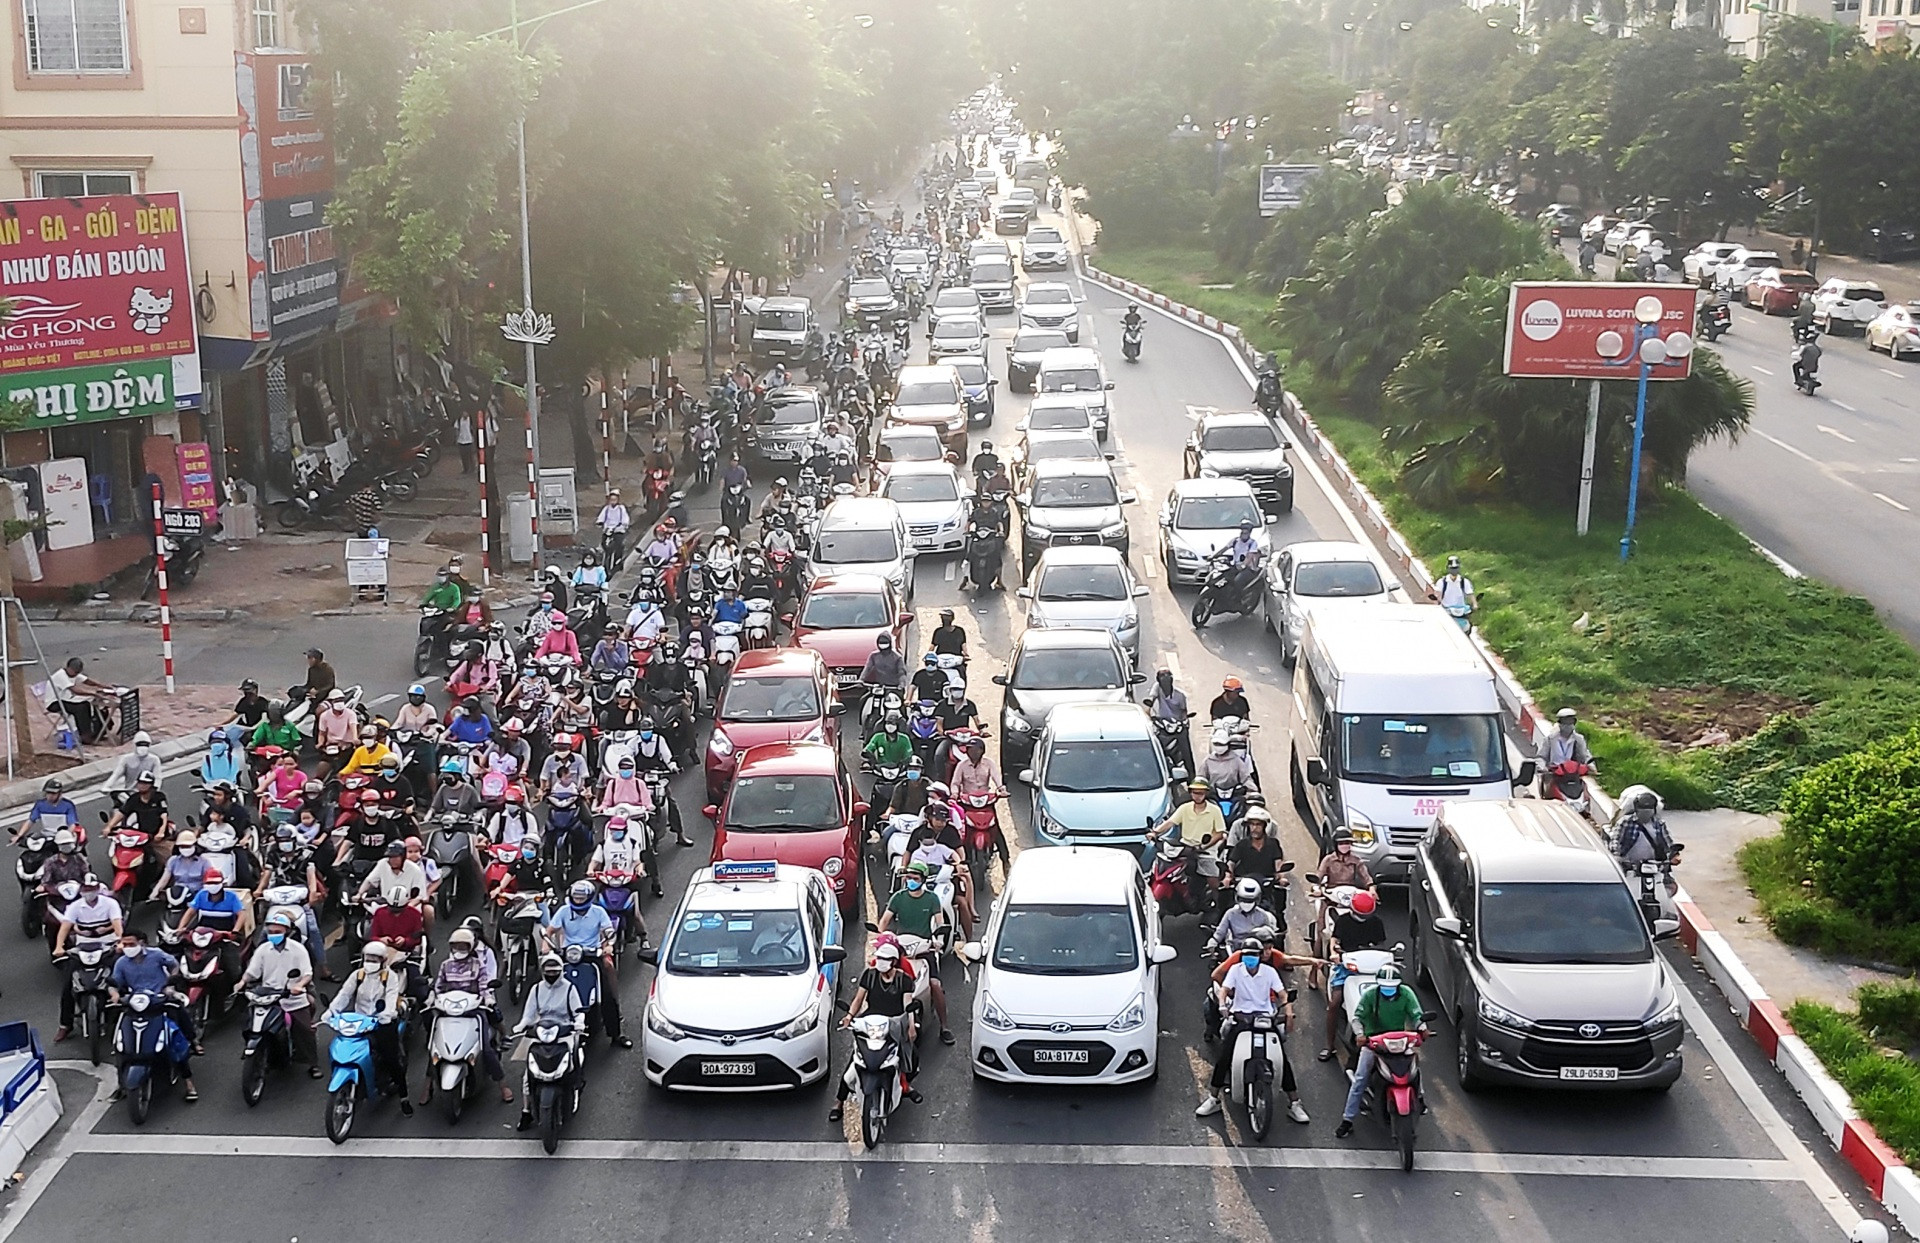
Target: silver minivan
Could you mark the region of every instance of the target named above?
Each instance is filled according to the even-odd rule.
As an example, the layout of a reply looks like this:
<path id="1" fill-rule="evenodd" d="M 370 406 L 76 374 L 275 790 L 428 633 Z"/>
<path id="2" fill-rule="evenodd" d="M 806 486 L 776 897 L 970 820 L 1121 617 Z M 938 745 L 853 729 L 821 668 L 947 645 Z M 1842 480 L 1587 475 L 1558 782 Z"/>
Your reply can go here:
<path id="1" fill-rule="evenodd" d="M 843 496 L 833 501 L 819 518 L 806 562 L 808 583 L 818 575 L 860 573 L 885 577 L 908 601 L 912 599 L 915 555 L 904 516 L 897 502 L 880 497 Z"/>
<path id="2" fill-rule="evenodd" d="M 1110 390 L 1115 386 L 1107 377 L 1099 352 L 1089 347 L 1070 347 L 1063 349 L 1050 349 L 1043 355 L 1035 378 L 1034 391 L 1041 394 L 1072 393 L 1088 395 L 1088 408 L 1093 417 L 1096 435 L 1102 443 L 1107 439 L 1111 418 Z"/>

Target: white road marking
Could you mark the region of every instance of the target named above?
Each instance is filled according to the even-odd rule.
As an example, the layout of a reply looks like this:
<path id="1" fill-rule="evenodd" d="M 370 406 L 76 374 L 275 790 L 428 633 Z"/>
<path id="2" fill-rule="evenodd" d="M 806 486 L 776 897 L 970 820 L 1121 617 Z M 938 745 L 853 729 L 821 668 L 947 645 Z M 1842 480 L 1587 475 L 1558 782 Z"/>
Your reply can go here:
<path id="1" fill-rule="evenodd" d="M 1849 412 L 1857 412 L 1857 408 L 1852 406 L 1847 403 L 1836 400 L 1833 400 L 1833 404 L 1840 408 Z"/>
<path id="2" fill-rule="evenodd" d="M 1817 466 L 1824 465 L 1815 458 L 1794 446 L 1767 433 L 1756 429 L 1757 435 L 1809 463 Z"/>
<path id="3" fill-rule="evenodd" d="M 1753 364 L 1753 369 L 1768 376 L 1772 376 L 1777 374 L 1772 370 L 1757 364 Z"/>
<path id="4" fill-rule="evenodd" d="M 1893 376 L 1897 378 L 1901 378 L 1901 372 L 1885 367 L 1877 368 L 1886 375 Z"/>
<path id="5" fill-rule="evenodd" d="M 944 576 L 944 581 L 949 582 L 953 582 L 956 576 L 957 562 L 951 560 L 945 565 Z"/>
<path id="6" fill-rule="evenodd" d="M 10 1238 L 37 1202 L 59 1175 L 68 1162 L 111 1106 L 110 1096 L 116 1085 L 116 1070 L 111 1066 L 94 1067 L 90 1063 L 74 1060 L 57 1060 L 48 1062 L 49 1069 L 69 1070 L 95 1076 L 97 1080 L 94 1096 L 72 1121 L 70 1128 L 55 1146 L 34 1167 L 0 1217 L 0 1243 Z"/>
<path id="7" fill-rule="evenodd" d="M 398 693 L 390 693 L 379 697 L 371 701 L 371 706 L 377 707 L 397 699 L 400 697 Z"/>
<path id="8" fill-rule="evenodd" d="M 1821 432 L 1835 437 L 1849 444 L 1856 443 L 1854 438 L 1829 426 L 1822 424 L 1816 424 L 1816 429 Z"/>
<path id="9" fill-rule="evenodd" d="M 594 1161 L 722 1161 L 800 1164 L 865 1163 L 986 1166 L 1012 1165 L 1353 1170 L 1399 1169 L 1399 1154 L 1379 1149 L 1226 1147 L 1213 1145 L 1107 1145 L 899 1143 L 869 1154 L 843 1142 L 608 1140 L 566 1140 L 551 1160 Z M 324 1137 L 148 1133 L 87 1135 L 74 1151 L 86 1154 L 140 1156 L 246 1156 L 279 1158 L 528 1159 L 540 1151 L 535 1139 L 357 1139 L 338 1147 Z M 1778 1182 L 1801 1181 L 1793 1162 L 1785 1160 L 1701 1157 L 1522 1154 L 1422 1150 L 1416 1159 L 1419 1169 L 1440 1173 Z"/>
<path id="10" fill-rule="evenodd" d="M 1877 499 L 1903 512 L 1911 512 L 1910 507 L 1882 493 L 1876 492 L 1871 494 Z"/>

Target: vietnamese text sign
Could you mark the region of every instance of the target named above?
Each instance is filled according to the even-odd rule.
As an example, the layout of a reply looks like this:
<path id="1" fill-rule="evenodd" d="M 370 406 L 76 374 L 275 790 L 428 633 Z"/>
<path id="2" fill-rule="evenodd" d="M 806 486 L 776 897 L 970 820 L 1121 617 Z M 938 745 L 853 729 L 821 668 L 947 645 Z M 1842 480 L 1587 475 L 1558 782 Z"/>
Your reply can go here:
<path id="1" fill-rule="evenodd" d="M 161 358 L 109 366 L 85 367 L 0 377 L 0 390 L 9 399 L 33 402 L 29 428 L 170 413 L 176 410 L 172 359 Z"/>
<path id="2" fill-rule="evenodd" d="M 1258 198 L 1260 215 L 1271 216 L 1299 205 L 1307 183 L 1321 171 L 1320 166 L 1315 164 L 1276 164 L 1262 166 L 1260 170 Z"/>
<path id="3" fill-rule="evenodd" d="M 1636 334 L 1635 306 L 1642 297 L 1658 298 L 1663 311 L 1655 332 L 1662 339 L 1693 331 L 1697 291 L 1686 285 L 1600 282 L 1516 282 L 1512 284 L 1505 336 L 1504 367 L 1506 374 L 1519 377 L 1637 379 L 1640 370 L 1632 350 Z M 1650 367 L 1650 380 L 1685 379 L 1690 372 L 1690 353 Z M 1608 332 L 1616 333 L 1623 347 L 1610 358 L 1600 353 L 1601 337 Z"/>
<path id="4" fill-rule="evenodd" d="M 177 193 L 0 201 L 0 298 L 11 303 L 12 311 L 0 328 L 0 374 L 189 355 L 197 351 L 183 217 Z"/>
<path id="5" fill-rule="evenodd" d="M 332 228 L 325 218 L 330 192 L 292 199 L 270 200 L 263 204 L 266 251 L 266 281 L 271 337 L 281 339 L 332 326 L 339 309 L 341 268 L 335 249 Z"/>
<path id="6" fill-rule="evenodd" d="M 205 442 L 189 442 L 176 445 L 176 454 L 181 490 L 181 503 L 184 508 L 210 516 L 217 515 L 219 496 L 213 473 L 210 445 Z"/>

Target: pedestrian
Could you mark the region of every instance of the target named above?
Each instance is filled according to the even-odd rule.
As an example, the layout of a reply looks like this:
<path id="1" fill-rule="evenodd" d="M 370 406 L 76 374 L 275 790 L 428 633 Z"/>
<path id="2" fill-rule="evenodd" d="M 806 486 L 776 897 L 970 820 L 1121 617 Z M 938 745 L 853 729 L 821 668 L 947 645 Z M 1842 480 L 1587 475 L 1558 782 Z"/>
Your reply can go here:
<path id="1" fill-rule="evenodd" d="M 1804 239 L 1797 239 L 1791 249 L 1790 254 L 1791 263 L 1794 268 L 1804 268 L 1807 255 L 1807 247 Z"/>
<path id="2" fill-rule="evenodd" d="M 461 461 L 463 475 L 471 474 L 475 467 L 475 439 L 473 429 L 473 421 L 470 416 L 462 415 L 456 419 L 456 443 Z"/>

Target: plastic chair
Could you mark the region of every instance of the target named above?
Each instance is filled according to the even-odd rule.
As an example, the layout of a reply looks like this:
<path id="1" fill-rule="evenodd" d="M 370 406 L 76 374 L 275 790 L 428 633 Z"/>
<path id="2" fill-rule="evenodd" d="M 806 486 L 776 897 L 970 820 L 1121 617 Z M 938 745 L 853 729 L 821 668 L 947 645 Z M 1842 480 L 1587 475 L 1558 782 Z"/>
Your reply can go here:
<path id="1" fill-rule="evenodd" d="M 89 487 L 91 503 L 100 513 L 100 525 L 104 528 L 110 528 L 112 524 L 112 484 L 111 477 L 104 473 L 94 473 L 89 480 Z"/>

